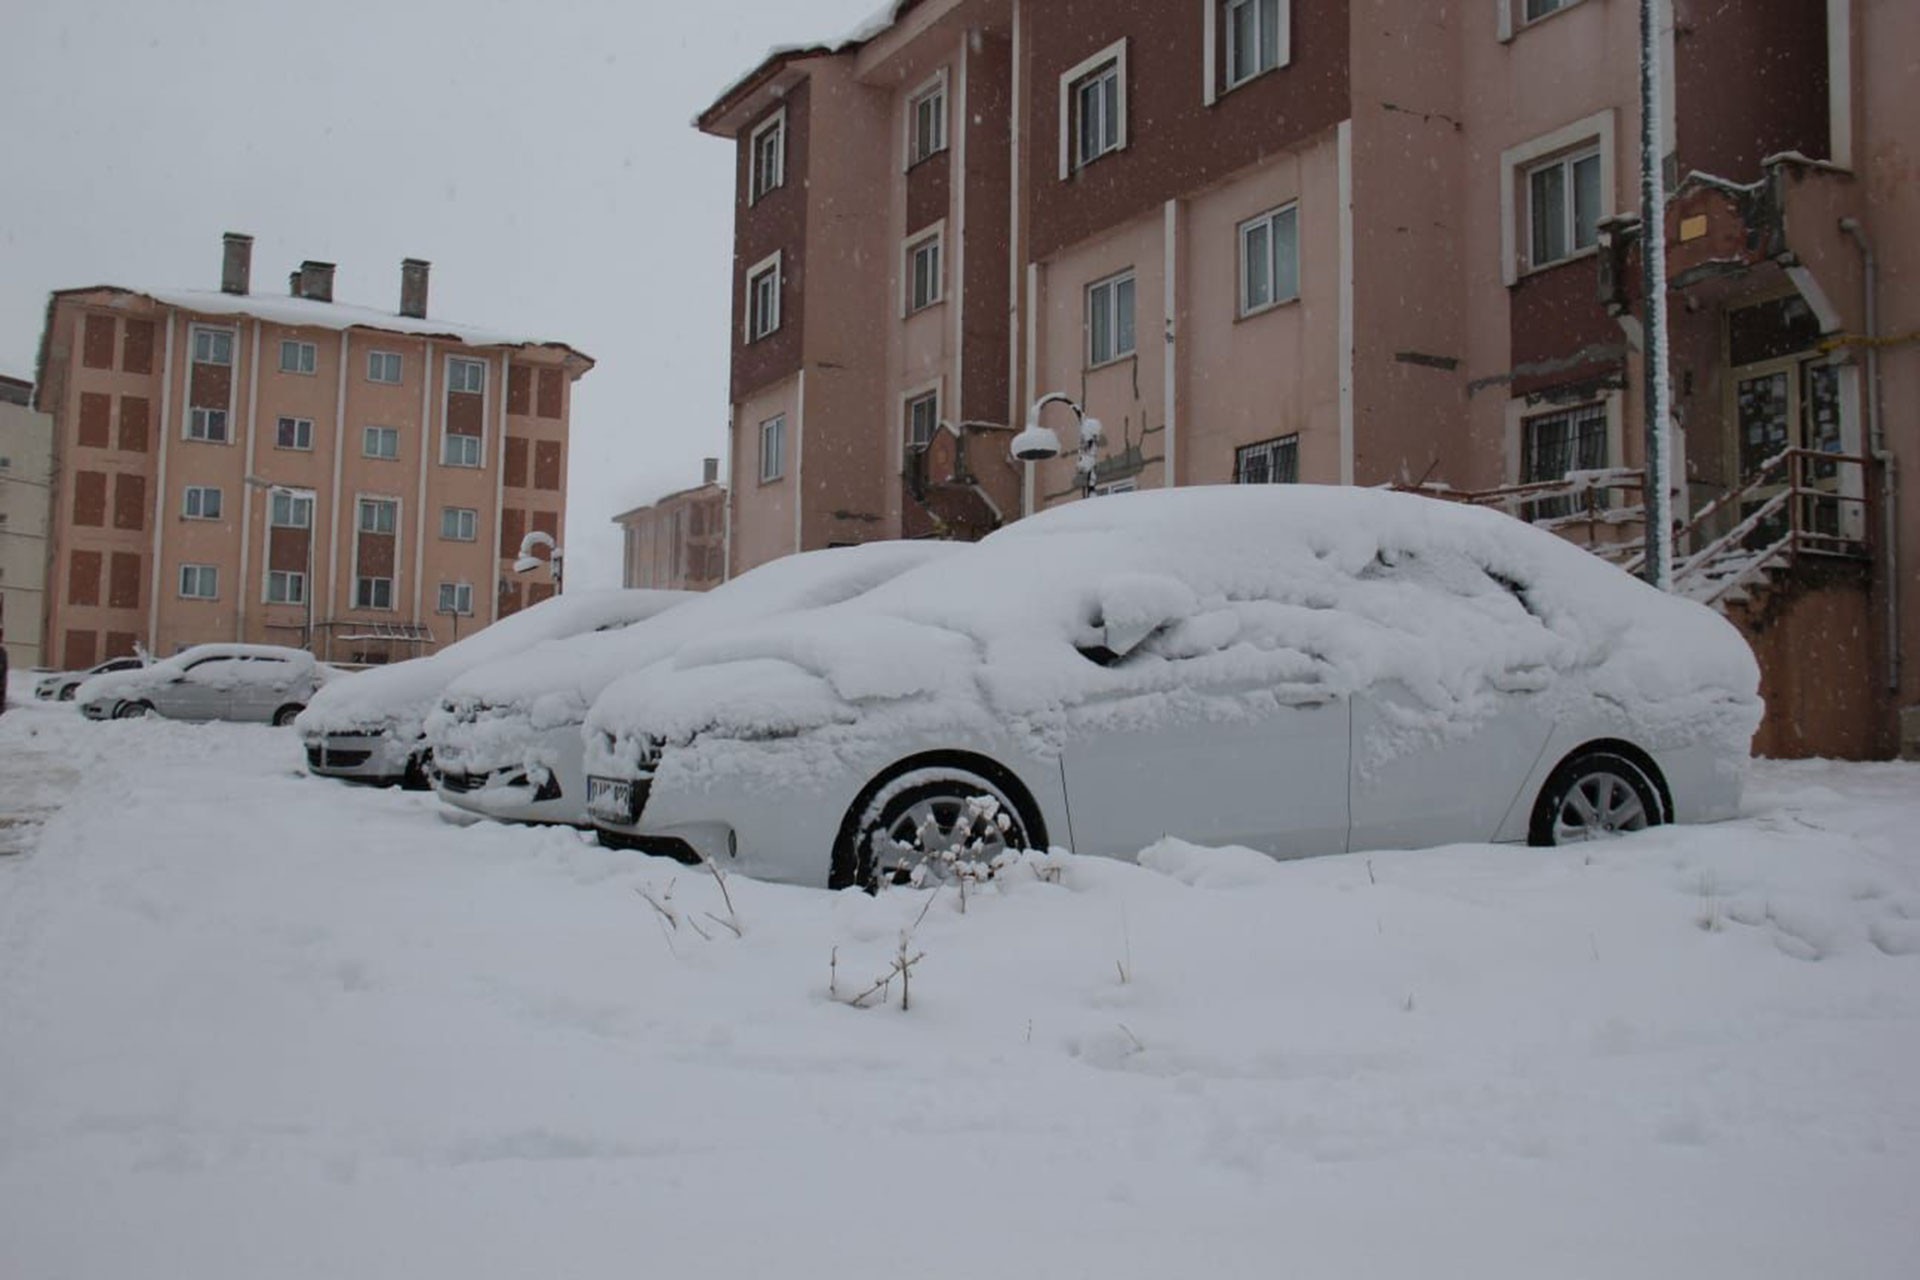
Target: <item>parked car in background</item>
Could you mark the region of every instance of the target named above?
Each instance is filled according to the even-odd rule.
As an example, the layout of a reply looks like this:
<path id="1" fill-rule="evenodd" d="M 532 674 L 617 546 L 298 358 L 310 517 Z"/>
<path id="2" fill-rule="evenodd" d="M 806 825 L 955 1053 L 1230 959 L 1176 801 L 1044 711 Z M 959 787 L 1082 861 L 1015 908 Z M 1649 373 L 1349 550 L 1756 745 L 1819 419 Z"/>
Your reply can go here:
<path id="1" fill-rule="evenodd" d="M 955 861 L 989 862 L 1005 850 L 1062 844 L 1080 853 L 1129 858 L 1162 836 L 1252 847 L 1277 857 L 1494 839 L 1549 845 L 1734 814 L 1761 705 L 1754 655 L 1732 626 L 1708 608 L 1658 592 L 1588 552 L 1499 512 L 1378 490 L 1289 485 L 1183 489 L 1107 497 L 1048 511 L 850 601 L 767 627 L 741 627 L 682 646 L 672 658 L 608 686 L 586 720 L 591 813 L 603 841 L 714 861 L 768 878 L 827 886 L 870 885 Z"/>
<path id="2" fill-rule="evenodd" d="M 672 654 L 687 642 L 735 625 L 781 626 L 785 615 L 850 599 L 916 567 L 958 551 L 957 543 L 888 541 L 795 554 L 767 563 L 665 614 L 626 629 L 545 642 L 515 656 L 479 666 L 452 681 L 426 725 L 437 791 L 447 803 L 502 820 L 589 825 L 581 728 L 592 701 L 611 681 Z"/>
<path id="3" fill-rule="evenodd" d="M 449 682 L 476 666 L 525 651 L 542 641 L 631 625 L 696 597 L 691 592 L 655 590 L 574 591 L 523 609 L 429 656 L 364 670 L 333 682 L 297 720 L 311 773 L 384 785 L 428 786 L 428 753 L 423 723 Z"/>
<path id="4" fill-rule="evenodd" d="M 81 684 L 74 697 L 87 719 L 129 718 L 154 714 L 176 719 L 253 721 L 282 725 L 291 723 L 326 677 L 309 651 L 278 646 L 242 644 L 206 644 L 191 647 L 169 658 L 146 666 L 92 676 Z"/>
<path id="5" fill-rule="evenodd" d="M 80 685 L 92 676 L 113 672 L 135 670 L 147 665 L 148 659 L 142 656 L 130 655 L 109 659 L 85 671 L 44 673 L 37 678 L 34 691 L 35 699 L 69 701 L 73 699 Z"/>

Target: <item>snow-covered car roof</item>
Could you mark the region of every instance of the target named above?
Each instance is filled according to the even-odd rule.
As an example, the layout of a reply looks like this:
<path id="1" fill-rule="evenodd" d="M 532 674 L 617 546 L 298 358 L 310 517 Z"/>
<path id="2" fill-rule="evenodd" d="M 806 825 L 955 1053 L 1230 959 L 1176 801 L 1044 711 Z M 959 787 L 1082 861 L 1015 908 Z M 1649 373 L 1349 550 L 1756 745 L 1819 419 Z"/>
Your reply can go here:
<path id="1" fill-rule="evenodd" d="M 912 569 L 960 551 L 962 544 L 928 541 L 887 541 L 795 554 L 764 564 L 639 627 L 544 642 L 509 658 L 475 667 L 448 684 L 445 695 L 449 702 L 471 701 L 493 707 L 515 706 L 529 712 L 536 728 L 579 721 L 604 686 L 625 674 L 666 657 L 688 642 L 740 624 L 847 600 Z"/>
<path id="2" fill-rule="evenodd" d="M 312 655 L 303 649 L 272 645 L 233 643 L 209 643 L 189 647 L 169 657 L 156 660 L 140 668 L 102 673 L 85 680 L 76 690 L 75 703 L 81 707 L 106 698 L 117 699 L 166 679 L 196 662 L 211 657 L 239 657 L 262 658 L 308 665 L 315 664 Z"/>
<path id="3" fill-rule="evenodd" d="M 543 641 L 632 624 L 697 597 L 693 592 L 635 589 L 571 592 L 523 609 L 429 656 L 371 669 L 327 682 L 295 723 L 305 734 L 371 729 L 421 719 L 450 681 L 472 668 L 522 651 Z"/>
<path id="4" fill-rule="evenodd" d="M 928 723 L 986 718 L 1049 739 L 1067 709 L 1100 704 L 1119 725 L 1184 711 L 1211 689 L 1221 705 L 1197 712 L 1236 715 L 1249 698 L 1312 701 L 1392 681 L 1405 688 L 1435 729 L 1470 723 L 1492 711 L 1500 693 L 1522 691 L 1626 707 L 1648 740 L 1750 736 L 1759 714 L 1757 665 L 1748 646 L 1721 616 L 1690 602 L 1662 594 L 1584 550 L 1499 512 L 1382 490 L 1307 486 L 1198 487 L 1105 497 L 1055 509 L 996 532 L 965 554 L 906 574 L 860 598 L 796 618 L 778 630 L 742 628 L 685 645 L 672 660 L 611 685 L 591 709 L 589 730 L 681 740 L 701 732 L 769 738 L 894 711 Z"/>

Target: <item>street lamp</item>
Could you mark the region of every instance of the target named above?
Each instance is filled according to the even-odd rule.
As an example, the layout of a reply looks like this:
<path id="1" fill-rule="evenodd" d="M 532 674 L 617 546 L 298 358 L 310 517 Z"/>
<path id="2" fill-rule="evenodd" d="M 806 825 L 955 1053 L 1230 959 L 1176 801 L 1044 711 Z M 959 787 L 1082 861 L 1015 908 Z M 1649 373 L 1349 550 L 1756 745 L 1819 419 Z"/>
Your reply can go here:
<path id="1" fill-rule="evenodd" d="M 543 561 L 532 553 L 536 547 L 545 546 L 548 550 L 547 562 L 556 595 L 562 593 L 564 552 L 551 535 L 541 530 L 531 530 L 523 537 L 519 551 L 519 555 L 513 566 L 515 573 L 526 573 L 537 569 Z"/>
<path id="2" fill-rule="evenodd" d="M 286 497 L 292 505 L 303 499 L 307 502 L 306 545 L 306 564 L 302 580 L 302 600 L 304 607 L 303 647 L 312 652 L 313 618 L 314 515 L 317 508 L 317 495 L 315 490 L 292 487 L 269 481 L 260 477 L 249 475 L 242 478 L 247 486 L 265 491 L 271 495 Z M 269 527 L 272 527 L 272 514 L 269 510 Z M 290 516 L 298 509 L 290 507 Z"/>
<path id="3" fill-rule="evenodd" d="M 1034 401 L 1029 409 L 1025 428 L 1015 436 L 1010 445 L 1011 454 L 1026 465 L 1023 481 L 1023 515 L 1032 515 L 1034 498 L 1034 463 L 1059 457 L 1063 451 L 1057 433 L 1040 424 L 1041 411 L 1052 402 L 1062 403 L 1074 412 L 1079 423 L 1078 468 L 1084 493 L 1091 494 L 1099 445 L 1103 434 L 1103 427 L 1099 420 L 1086 414 L 1082 406 L 1063 392 L 1050 392 Z"/>

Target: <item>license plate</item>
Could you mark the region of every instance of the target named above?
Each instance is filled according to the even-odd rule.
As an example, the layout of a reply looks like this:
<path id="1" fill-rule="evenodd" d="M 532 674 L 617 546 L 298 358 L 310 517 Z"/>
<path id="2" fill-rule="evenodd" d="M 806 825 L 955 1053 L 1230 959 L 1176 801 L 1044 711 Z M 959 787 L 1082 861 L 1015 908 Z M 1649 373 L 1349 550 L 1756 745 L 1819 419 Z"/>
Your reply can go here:
<path id="1" fill-rule="evenodd" d="M 592 817 L 612 823 L 623 824 L 632 822 L 632 785 L 629 781 L 597 777 L 591 777 L 588 784 L 588 809 Z"/>

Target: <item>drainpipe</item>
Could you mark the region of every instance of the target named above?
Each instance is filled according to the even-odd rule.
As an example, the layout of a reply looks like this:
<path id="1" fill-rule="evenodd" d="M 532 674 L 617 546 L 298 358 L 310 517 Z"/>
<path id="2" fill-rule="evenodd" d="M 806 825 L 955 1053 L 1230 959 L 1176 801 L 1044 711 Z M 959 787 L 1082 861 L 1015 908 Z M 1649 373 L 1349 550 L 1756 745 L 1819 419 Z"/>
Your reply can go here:
<path id="1" fill-rule="evenodd" d="M 1901 664 L 1898 603 L 1899 593 L 1896 502 L 1897 490 L 1894 455 L 1887 447 L 1883 432 L 1878 360 L 1877 258 L 1858 220 L 1851 216 L 1840 219 L 1838 228 L 1854 241 L 1863 259 L 1865 300 L 1868 433 L 1872 458 L 1881 465 L 1882 485 L 1881 501 L 1886 579 L 1886 637 L 1888 657 L 1888 690 L 1897 694 L 1900 687 Z"/>

